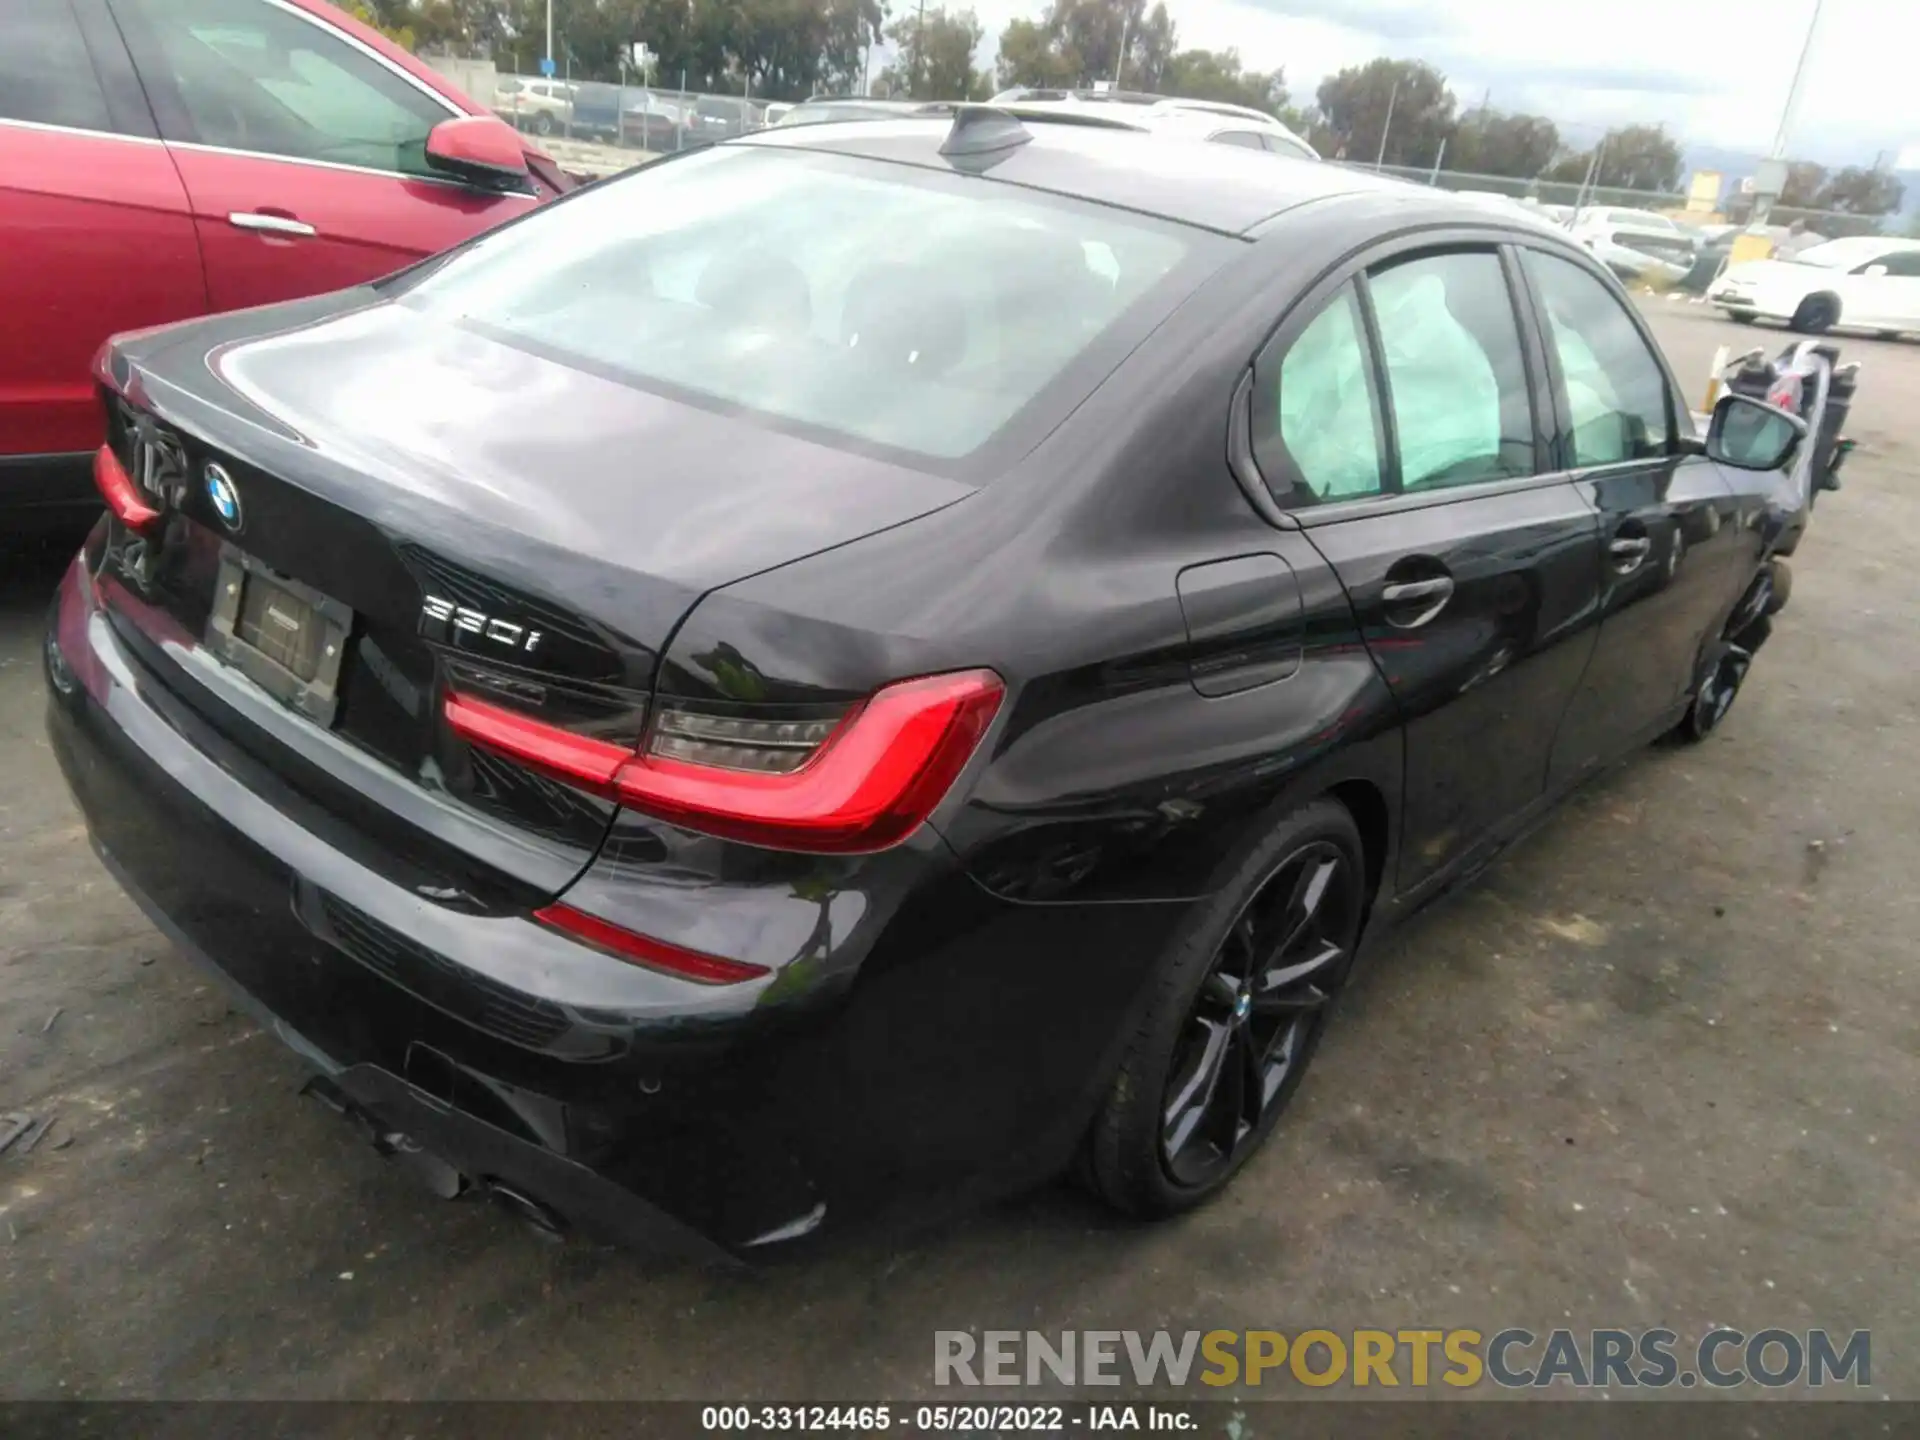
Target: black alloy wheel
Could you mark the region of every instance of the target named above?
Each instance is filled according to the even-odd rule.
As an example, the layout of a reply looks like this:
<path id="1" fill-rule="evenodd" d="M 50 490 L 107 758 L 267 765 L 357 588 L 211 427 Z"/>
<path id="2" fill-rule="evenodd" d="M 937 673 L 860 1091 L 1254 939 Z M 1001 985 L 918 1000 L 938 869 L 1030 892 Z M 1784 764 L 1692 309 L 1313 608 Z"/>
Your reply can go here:
<path id="1" fill-rule="evenodd" d="M 1195 998 L 1167 1085 L 1162 1114 L 1161 1157 L 1170 1177 L 1180 1186 L 1201 1187 L 1234 1165 L 1263 1129 L 1267 1110 L 1283 1096 L 1317 1033 L 1348 958 L 1359 887 L 1348 858 L 1331 842 L 1314 842 L 1289 855 L 1232 926 Z"/>
<path id="2" fill-rule="evenodd" d="M 1332 1002 L 1347 977 L 1360 934 L 1368 887 L 1362 848 L 1352 816 L 1335 801 L 1322 799 L 1289 814 L 1237 860 L 1227 881 L 1210 900 L 1200 903 L 1164 961 L 1158 989 L 1089 1134 L 1084 1175 L 1101 1197 L 1125 1213 L 1149 1218 L 1187 1210 L 1220 1190 L 1264 1141 L 1295 1091 L 1327 1024 Z"/>
<path id="3" fill-rule="evenodd" d="M 1720 653 L 1710 666 L 1678 728 L 1681 738 L 1690 741 L 1701 741 L 1716 730 L 1730 709 L 1751 666 L 1755 649 L 1729 640 L 1722 644 Z M 1767 624 L 1764 618 L 1756 624 Z"/>

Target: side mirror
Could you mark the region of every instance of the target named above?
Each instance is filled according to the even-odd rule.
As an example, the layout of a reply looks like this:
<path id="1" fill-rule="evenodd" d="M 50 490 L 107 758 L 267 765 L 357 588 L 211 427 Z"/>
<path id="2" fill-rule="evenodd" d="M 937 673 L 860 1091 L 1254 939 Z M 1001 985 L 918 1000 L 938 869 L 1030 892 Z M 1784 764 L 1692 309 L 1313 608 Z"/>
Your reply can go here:
<path id="1" fill-rule="evenodd" d="M 1705 443 L 1705 453 L 1709 459 L 1738 468 L 1759 471 L 1777 470 L 1789 465 L 1808 430 L 1806 423 L 1794 414 L 1743 394 L 1728 393 L 1719 398 L 1712 414 Z"/>
<path id="2" fill-rule="evenodd" d="M 531 183 L 524 146 L 517 132 L 494 116 L 464 116 L 443 121 L 431 128 L 425 144 L 427 164 L 455 179 L 489 190 L 531 192 Z"/>
<path id="3" fill-rule="evenodd" d="M 1888 274 L 1888 267 L 1883 264 L 1875 263 L 1867 266 L 1862 272 L 1865 276 L 1874 277 L 1882 277 Z"/>

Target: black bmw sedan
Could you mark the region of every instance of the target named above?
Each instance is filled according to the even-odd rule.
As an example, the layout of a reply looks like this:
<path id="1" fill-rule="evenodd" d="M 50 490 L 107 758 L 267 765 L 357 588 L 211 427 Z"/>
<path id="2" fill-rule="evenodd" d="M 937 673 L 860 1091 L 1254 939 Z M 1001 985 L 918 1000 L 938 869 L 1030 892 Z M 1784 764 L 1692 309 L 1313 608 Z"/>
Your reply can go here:
<path id="1" fill-rule="evenodd" d="M 949 117 L 777 129 L 632 171 L 366 288 L 116 338 L 95 366 L 110 433 L 95 470 L 109 508 L 60 584 L 46 646 L 51 739 L 104 864 L 184 954 L 209 967 L 316 1072 L 312 1088 L 449 1192 L 489 1192 L 544 1225 L 737 1255 L 856 1223 L 920 1219 L 1072 1169 L 1125 1213 L 1166 1216 L 1218 1192 L 1264 1140 L 1299 1084 L 1362 944 L 1466 876 L 1582 778 L 1668 730 L 1699 738 L 1722 717 L 1786 591 L 1776 553 L 1797 531 L 1794 417 L 1730 396 L 1704 436 L 1635 309 L 1586 253 L 1529 219 L 1347 170 L 966 107 Z"/>

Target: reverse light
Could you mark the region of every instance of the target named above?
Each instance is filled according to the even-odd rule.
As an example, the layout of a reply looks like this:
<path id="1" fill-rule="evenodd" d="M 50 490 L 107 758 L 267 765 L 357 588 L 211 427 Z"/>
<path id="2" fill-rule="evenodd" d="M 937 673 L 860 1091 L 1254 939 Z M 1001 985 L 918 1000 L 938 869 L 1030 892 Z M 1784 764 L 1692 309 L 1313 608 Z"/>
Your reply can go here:
<path id="1" fill-rule="evenodd" d="M 95 453 L 93 464 L 94 481 L 108 508 L 123 523 L 134 530 L 143 530 L 160 520 L 160 512 L 138 489 L 110 447 L 103 444 Z"/>
<path id="2" fill-rule="evenodd" d="M 822 853 L 862 853 L 884 849 L 906 838 L 931 814 L 973 754 L 1002 701 L 1005 686 L 993 671 L 975 669 L 888 684 L 836 721 L 739 721 L 667 707 L 656 713 L 642 754 L 586 737 L 464 695 L 449 694 L 444 707 L 449 725 L 471 743 L 502 753 L 540 771 L 689 829 L 770 848 Z"/>
<path id="3" fill-rule="evenodd" d="M 804 720 L 758 720 L 716 715 L 667 707 L 658 712 L 646 748 L 650 755 L 696 764 L 750 772 L 787 773 L 802 767 L 833 731 L 841 717 Z"/>
<path id="4" fill-rule="evenodd" d="M 701 983 L 717 985 L 742 983 L 771 973 L 765 966 L 708 955 L 634 932 L 558 902 L 534 913 L 534 920 L 631 963 Z"/>

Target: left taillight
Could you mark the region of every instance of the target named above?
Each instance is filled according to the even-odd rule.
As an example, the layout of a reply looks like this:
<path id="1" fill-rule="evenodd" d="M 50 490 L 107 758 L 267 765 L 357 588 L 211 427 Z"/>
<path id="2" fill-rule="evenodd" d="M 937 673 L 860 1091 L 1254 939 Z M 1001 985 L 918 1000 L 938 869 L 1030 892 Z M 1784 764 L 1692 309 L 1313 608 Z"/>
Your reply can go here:
<path id="1" fill-rule="evenodd" d="M 94 455 L 93 472 L 96 486 L 110 511 L 124 524 L 135 530 L 145 530 L 160 519 L 160 512 L 135 484 L 111 448 L 103 444 Z"/>
<path id="2" fill-rule="evenodd" d="M 665 702 L 654 713 L 639 752 L 566 730 L 464 694 L 448 694 L 443 711 L 450 727 L 467 741 L 635 809 L 696 831 L 770 848 L 820 853 L 861 853 L 885 849 L 907 838 L 937 807 L 977 748 L 1004 698 L 1004 684 L 991 670 L 972 670 L 906 680 L 884 687 L 837 718 L 763 719 L 711 714 Z"/>

